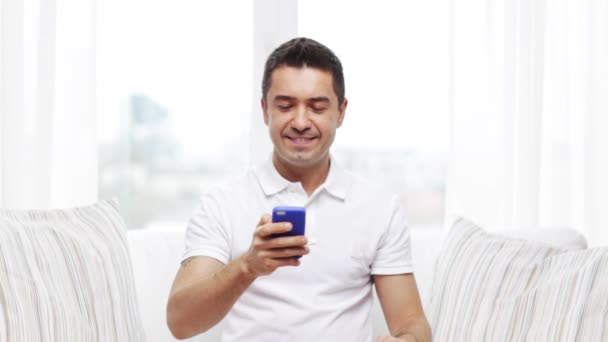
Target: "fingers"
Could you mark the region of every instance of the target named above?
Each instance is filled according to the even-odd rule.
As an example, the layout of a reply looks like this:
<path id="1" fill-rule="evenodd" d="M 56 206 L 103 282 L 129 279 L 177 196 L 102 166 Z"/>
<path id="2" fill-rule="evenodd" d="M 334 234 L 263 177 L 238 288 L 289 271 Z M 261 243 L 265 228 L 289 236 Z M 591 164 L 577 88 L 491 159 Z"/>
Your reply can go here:
<path id="1" fill-rule="evenodd" d="M 261 254 L 265 257 L 275 257 L 275 256 L 279 250 L 289 250 L 293 249 L 297 251 L 298 255 L 308 254 L 308 249 L 307 245 L 308 241 L 305 236 L 292 236 L 294 237 L 260 238 L 255 238 L 252 242 L 252 249 L 257 252 L 269 252 Z M 281 254 L 279 257 L 283 257 Z"/>
<path id="2" fill-rule="evenodd" d="M 257 228 L 255 233 L 258 237 L 265 238 L 269 237 L 274 234 L 278 234 L 287 232 L 292 229 L 291 223 L 287 222 L 281 222 L 277 223 L 266 223 L 262 225 Z"/>
<path id="3" fill-rule="evenodd" d="M 245 255 L 243 260 L 246 262 L 248 268 L 256 275 L 265 275 L 270 274 L 279 267 L 288 266 L 300 266 L 300 261 L 295 257 L 304 255 L 309 253 L 309 248 L 305 245 L 309 242 L 306 237 L 302 235 L 298 236 L 289 236 L 275 237 L 274 234 L 279 234 L 287 232 L 292 229 L 291 223 L 287 222 L 271 223 L 271 215 L 265 214 L 260 219 L 257 227 L 254 233 L 251 245 L 249 250 Z"/>
<path id="4" fill-rule="evenodd" d="M 294 247 L 290 248 L 281 248 L 266 250 L 259 252 L 260 257 L 265 258 L 279 259 L 286 258 L 292 258 L 296 256 L 300 256 L 308 254 L 310 252 L 308 247 Z"/>
<path id="5" fill-rule="evenodd" d="M 270 214 L 265 214 L 261 217 L 255 232 L 255 236 L 262 238 L 268 238 L 272 237 L 274 239 L 273 235 L 278 234 L 289 232 L 292 228 L 292 224 L 289 222 L 282 222 L 272 223 Z M 299 240 L 295 240 L 288 243 L 287 247 L 292 244 L 304 244 L 307 242 L 300 242 Z M 277 245 L 276 247 L 283 247 L 286 245 Z"/>
<path id="6" fill-rule="evenodd" d="M 308 242 L 307 238 L 303 235 L 295 236 L 290 236 L 276 237 L 273 235 L 289 232 L 292 228 L 292 224 L 289 222 L 270 223 L 271 216 L 265 213 L 260 219 L 258 226 L 254 234 L 253 246 L 258 250 L 263 250 L 280 248 L 299 247 L 305 246 Z"/>
<path id="7" fill-rule="evenodd" d="M 300 260 L 292 257 L 288 257 L 290 258 L 274 259 L 267 259 L 267 265 L 269 269 L 276 270 L 276 268 L 288 266 L 299 266 L 300 264 Z"/>
<path id="8" fill-rule="evenodd" d="M 266 249 L 277 248 L 300 247 L 307 245 L 308 239 L 303 234 L 298 236 L 287 236 L 283 237 L 269 238 L 264 241 L 264 246 Z"/>
<path id="9" fill-rule="evenodd" d="M 278 254 L 274 256 L 281 256 L 275 258 L 262 256 L 268 251 L 266 251 L 249 253 L 245 254 L 244 259 L 252 273 L 258 276 L 272 274 L 278 267 L 295 266 L 299 266 L 300 262 L 298 258 L 294 258 L 296 251 L 292 251 L 288 253 Z"/>

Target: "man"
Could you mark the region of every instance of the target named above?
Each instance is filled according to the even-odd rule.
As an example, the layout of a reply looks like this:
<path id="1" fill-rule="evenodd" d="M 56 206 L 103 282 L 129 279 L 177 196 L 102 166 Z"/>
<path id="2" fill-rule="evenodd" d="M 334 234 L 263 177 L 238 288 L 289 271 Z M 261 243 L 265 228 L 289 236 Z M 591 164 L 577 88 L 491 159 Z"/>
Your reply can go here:
<path id="1" fill-rule="evenodd" d="M 168 325 L 176 338 L 187 338 L 205 331 L 226 317 L 223 334 L 225 341 L 372 341 L 370 310 L 374 283 L 392 336 L 379 337 L 377 341 L 431 341 L 430 328 L 423 313 L 412 270 L 409 233 L 402 209 L 396 196 L 372 186 L 342 169 L 329 153 L 337 128 L 343 124 L 347 103 L 344 94 L 344 80 L 341 63 L 331 50 L 317 42 L 306 38 L 296 38 L 281 45 L 268 57 L 263 78 L 261 106 L 274 148 L 271 159 L 247 173 L 245 177 L 231 185 L 209 191 L 191 220 L 187 232 L 184 260 L 175 280 L 168 303 Z M 291 230 L 289 223 L 271 223 L 269 212 L 279 204 L 306 207 L 306 236 L 278 237 L 272 235 Z"/>

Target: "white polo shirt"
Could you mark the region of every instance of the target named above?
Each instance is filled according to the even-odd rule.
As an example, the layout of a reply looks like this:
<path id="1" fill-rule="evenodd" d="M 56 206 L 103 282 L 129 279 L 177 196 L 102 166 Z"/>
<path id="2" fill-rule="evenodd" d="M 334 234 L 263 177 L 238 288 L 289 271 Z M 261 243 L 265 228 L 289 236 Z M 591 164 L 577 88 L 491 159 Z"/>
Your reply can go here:
<path id="1" fill-rule="evenodd" d="M 332 157 L 327 180 L 308 198 L 300 182 L 293 183 L 283 178 L 276 170 L 271 160 L 251 170 L 242 178 L 227 186 L 215 188 L 206 193 L 188 225 L 184 260 L 193 256 L 208 256 L 227 263 L 246 252 L 249 248 L 256 225 L 263 213 L 271 213 L 273 207 L 283 205 L 306 207 L 306 234 L 309 240 L 310 253 L 302 257 L 300 267 L 281 267 L 270 275 L 259 277 L 242 295 L 225 318 L 222 339 L 226 341 L 372 341 L 371 320 L 370 314 L 372 301 L 372 274 L 400 274 L 413 272 L 410 247 L 410 236 L 403 210 L 396 196 L 366 182 L 341 168 Z"/>

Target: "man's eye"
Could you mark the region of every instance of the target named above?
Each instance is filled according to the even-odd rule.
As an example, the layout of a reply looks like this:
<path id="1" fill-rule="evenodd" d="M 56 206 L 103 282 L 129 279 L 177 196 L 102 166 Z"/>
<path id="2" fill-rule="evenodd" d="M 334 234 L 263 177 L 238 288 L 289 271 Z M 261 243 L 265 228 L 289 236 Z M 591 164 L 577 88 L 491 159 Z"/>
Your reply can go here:
<path id="1" fill-rule="evenodd" d="M 292 108 L 292 106 L 290 105 L 280 105 L 277 107 L 281 110 L 288 110 Z"/>
<path id="2" fill-rule="evenodd" d="M 322 107 L 312 107 L 312 110 L 318 113 L 320 113 L 326 110 L 328 108 Z"/>

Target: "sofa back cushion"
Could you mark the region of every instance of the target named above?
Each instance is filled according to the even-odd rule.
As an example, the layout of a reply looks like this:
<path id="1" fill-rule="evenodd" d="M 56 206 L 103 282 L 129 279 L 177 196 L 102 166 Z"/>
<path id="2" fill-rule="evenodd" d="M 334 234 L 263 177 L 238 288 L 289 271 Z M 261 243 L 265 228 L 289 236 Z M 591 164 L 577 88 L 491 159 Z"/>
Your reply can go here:
<path id="1" fill-rule="evenodd" d="M 427 314 L 432 327 L 435 341 L 593 341 L 608 336 L 608 325 L 606 321 L 608 310 L 608 248 L 577 250 L 555 247 L 540 242 L 528 241 L 489 233 L 465 219 L 458 219 L 450 230 L 436 264 L 429 305 Z"/>
<path id="2" fill-rule="evenodd" d="M 124 224 L 114 201 L 102 201 L 91 206 L 64 210 L 26 211 L 0 210 L 0 316 L 4 316 L 0 323 L 0 341 L 141 341 L 145 339 L 139 315 Z"/>

